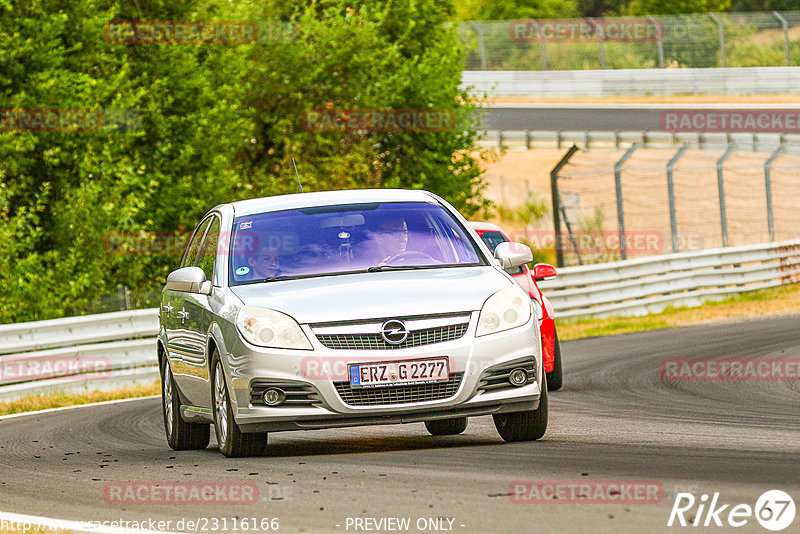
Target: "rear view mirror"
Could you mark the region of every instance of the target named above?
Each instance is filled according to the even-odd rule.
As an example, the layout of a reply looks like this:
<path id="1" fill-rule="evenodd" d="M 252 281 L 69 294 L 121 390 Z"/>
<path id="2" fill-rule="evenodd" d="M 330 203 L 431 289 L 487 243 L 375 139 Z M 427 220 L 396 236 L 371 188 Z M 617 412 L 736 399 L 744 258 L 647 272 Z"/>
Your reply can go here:
<path id="1" fill-rule="evenodd" d="M 211 292 L 211 282 L 206 279 L 205 273 L 201 268 L 194 266 L 177 269 L 170 273 L 167 278 L 165 289 L 173 291 L 176 291 L 209 295 Z"/>
<path id="2" fill-rule="evenodd" d="M 556 268 L 548 264 L 541 263 L 535 265 L 533 269 L 533 276 L 536 281 L 544 280 L 548 280 L 557 277 L 557 272 Z"/>

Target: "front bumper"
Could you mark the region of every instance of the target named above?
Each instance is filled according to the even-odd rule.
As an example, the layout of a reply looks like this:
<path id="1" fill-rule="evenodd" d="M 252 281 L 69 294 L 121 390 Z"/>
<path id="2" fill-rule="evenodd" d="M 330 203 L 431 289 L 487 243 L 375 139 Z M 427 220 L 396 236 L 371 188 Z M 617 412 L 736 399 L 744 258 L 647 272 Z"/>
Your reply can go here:
<path id="1" fill-rule="evenodd" d="M 456 340 L 415 347 L 389 350 L 345 350 L 329 349 L 321 344 L 307 325 L 302 326 L 313 347 L 313 351 L 266 349 L 250 345 L 240 339 L 231 348 L 227 358 L 229 383 L 236 420 L 243 432 L 313 429 L 380 424 L 405 423 L 447 418 L 532 410 L 538 408 L 543 370 L 538 322 L 533 314 L 527 325 L 503 332 L 475 338 L 478 312 L 472 312 L 466 333 Z M 354 405 L 345 402 L 336 387 L 335 382 L 347 381 L 347 364 L 361 362 L 380 362 L 390 360 L 405 360 L 446 355 L 449 359 L 451 376 L 460 374 L 460 382 L 454 392 L 445 398 L 405 403 Z M 253 385 L 263 381 L 295 383 L 315 393 L 313 405 L 268 407 L 253 404 Z M 487 370 L 507 362 L 532 359 L 535 378 L 525 386 L 484 389 Z"/>

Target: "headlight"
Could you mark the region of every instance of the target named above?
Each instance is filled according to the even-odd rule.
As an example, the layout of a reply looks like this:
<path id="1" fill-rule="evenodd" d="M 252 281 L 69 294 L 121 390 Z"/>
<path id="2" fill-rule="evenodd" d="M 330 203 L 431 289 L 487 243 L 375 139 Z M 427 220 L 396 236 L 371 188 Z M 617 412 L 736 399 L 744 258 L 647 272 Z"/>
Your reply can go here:
<path id="1" fill-rule="evenodd" d="M 500 290 L 487 299 L 480 312 L 476 336 L 481 336 L 499 332 L 524 325 L 529 319 L 531 315 L 531 298 L 517 284 L 513 286 Z"/>
<path id="2" fill-rule="evenodd" d="M 296 321 L 288 315 L 274 310 L 250 306 L 246 306 L 238 313 L 236 324 L 239 331 L 246 340 L 254 345 L 265 347 L 293 349 L 313 350 L 312 346 Z"/>
<path id="3" fill-rule="evenodd" d="M 535 315 L 538 321 L 541 321 L 543 318 L 543 312 L 541 303 L 536 299 L 535 298 L 531 298 L 532 303 L 534 308 Z"/>

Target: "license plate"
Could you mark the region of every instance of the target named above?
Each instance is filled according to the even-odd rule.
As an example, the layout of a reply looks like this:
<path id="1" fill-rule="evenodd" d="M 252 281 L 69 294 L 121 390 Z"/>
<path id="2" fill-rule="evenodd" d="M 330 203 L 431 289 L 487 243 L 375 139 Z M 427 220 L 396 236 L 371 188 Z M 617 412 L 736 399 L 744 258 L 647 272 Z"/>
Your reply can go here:
<path id="1" fill-rule="evenodd" d="M 395 386 L 399 385 L 431 383 L 449 380 L 449 359 L 445 357 L 386 362 L 374 362 L 349 365 L 350 387 L 358 388 Z"/>

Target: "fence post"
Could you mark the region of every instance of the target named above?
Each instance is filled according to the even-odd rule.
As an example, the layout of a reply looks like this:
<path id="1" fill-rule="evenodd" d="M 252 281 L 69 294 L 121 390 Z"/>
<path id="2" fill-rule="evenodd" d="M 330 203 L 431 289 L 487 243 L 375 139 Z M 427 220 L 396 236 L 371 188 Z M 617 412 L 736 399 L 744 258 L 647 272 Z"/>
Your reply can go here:
<path id="1" fill-rule="evenodd" d="M 718 26 L 719 40 L 721 67 L 726 68 L 726 56 L 725 47 L 724 32 L 723 23 L 721 19 L 714 13 L 709 13 L 712 19 L 716 22 Z"/>
<path id="2" fill-rule="evenodd" d="M 772 13 L 779 21 L 781 23 L 784 34 L 784 49 L 786 61 L 786 66 L 791 66 L 790 55 L 790 50 L 789 29 L 787 20 L 777 11 L 773 11 Z"/>
<path id="3" fill-rule="evenodd" d="M 664 68 L 664 64 L 665 62 L 664 58 L 663 37 L 663 28 L 653 16 L 648 16 L 648 20 L 650 20 L 658 29 L 657 37 L 658 59 L 659 68 Z"/>
<path id="4" fill-rule="evenodd" d="M 570 148 L 553 168 L 550 173 L 552 210 L 553 216 L 555 239 L 556 259 L 557 267 L 564 267 L 563 249 L 561 245 L 561 219 L 560 215 L 561 211 L 561 204 L 558 186 L 558 173 L 569 161 L 578 150 L 578 148 L 574 143 Z"/>
<path id="5" fill-rule="evenodd" d="M 729 247 L 729 241 L 727 221 L 724 187 L 724 174 L 723 167 L 725 162 L 735 150 L 735 146 L 732 145 L 727 147 L 726 151 L 719 159 L 716 164 L 719 200 L 719 205 L 721 222 L 722 238 L 722 247 Z"/>
<path id="6" fill-rule="evenodd" d="M 536 26 L 537 30 L 537 34 L 539 37 L 540 48 L 540 52 L 541 70 L 548 70 L 548 64 L 546 42 L 542 37 L 541 27 L 539 26 L 539 22 L 536 20 L 532 20 L 532 23 Z"/>
<path id="7" fill-rule="evenodd" d="M 675 199 L 674 193 L 673 170 L 676 163 L 683 155 L 689 147 L 689 143 L 685 143 L 669 161 L 666 168 L 668 192 L 669 210 L 672 247 L 673 254 L 679 252 Z"/>
<path id="8" fill-rule="evenodd" d="M 479 42 L 479 52 L 481 64 L 481 70 L 485 71 L 487 70 L 486 55 L 485 42 L 483 30 L 478 22 L 471 22 L 471 24 L 478 34 Z"/>
<path id="9" fill-rule="evenodd" d="M 621 169 L 625 162 L 632 156 L 633 152 L 639 148 L 640 143 L 634 143 L 614 165 L 614 169 L 615 185 L 619 235 L 620 245 L 620 256 L 622 260 L 627 259 L 627 248 L 625 240 L 625 229 L 623 203 L 623 198 L 621 180 Z"/>
<path id="10" fill-rule="evenodd" d="M 764 165 L 765 188 L 768 224 L 769 241 L 774 243 L 775 239 L 774 220 L 771 181 L 771 169 L 774 162 L 785 150 L 785 146 L 782 142 L 781 144 L 766 161 Z"/>

